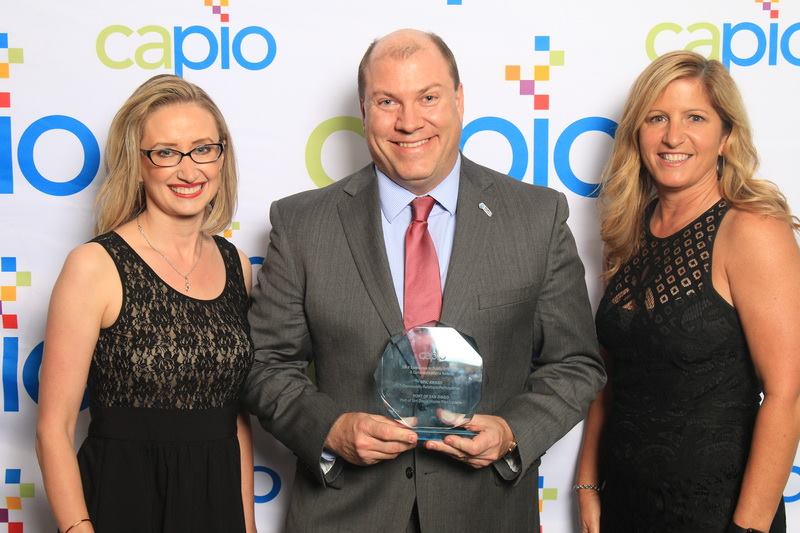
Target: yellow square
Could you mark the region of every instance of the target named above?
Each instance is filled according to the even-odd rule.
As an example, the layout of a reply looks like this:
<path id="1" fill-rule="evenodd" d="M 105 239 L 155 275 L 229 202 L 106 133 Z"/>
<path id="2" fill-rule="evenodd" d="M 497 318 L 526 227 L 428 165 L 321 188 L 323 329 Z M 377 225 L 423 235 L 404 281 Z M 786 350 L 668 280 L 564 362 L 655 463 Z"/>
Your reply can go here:
<path id="1" fill-rule="evenodd" d="M 16 301 L 16 286 L 2 286 L 0 289 L 0 301 L 9 302 Z"/>
<path id="2" fill-rule="evenodd" d="M 505 68 L 505 80 L 510 81 L 516 81 L 520 80 L 521 74 L 521 69 L 519 65 L 507 65 Z"/>
<path id="3" fill-rule="evenodd" d="M 534 67 L 534 81 L 545 81 L 549 80 L 550 76 L 550 69 L 549 65 L 538 65 Z"/>
<path id="4" fill-rule="evenodd" d="M 9 64 L 7 63 L 0 63 L 0 78 L 9 78 Z"/>
<path id="5" fill-rule="evenodd" d="M 221 6 L 223 7 L 227 7 L 229 5 L 229 1 L 227 0 L 221 0 L 220 3 Z"/>
<path id="6" fill-rule="evenodd" d="M 6 505 L 8 510 L 22 510 L 22 505 L 21 498 L 17 497 L 6 497 Z"/>

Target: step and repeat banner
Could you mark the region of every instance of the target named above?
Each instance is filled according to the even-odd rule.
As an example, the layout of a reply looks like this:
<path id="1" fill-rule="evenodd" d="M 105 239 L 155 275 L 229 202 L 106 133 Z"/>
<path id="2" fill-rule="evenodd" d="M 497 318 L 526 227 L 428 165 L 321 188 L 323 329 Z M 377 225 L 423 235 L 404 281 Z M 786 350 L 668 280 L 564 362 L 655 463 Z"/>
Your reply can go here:
<path id="1" fill-rule="evenodd" d="M 649 2 L 559 0 L 548 2 L 516 0 L 354 0 L 349 2 L 233 0 L 118 1 L 0 0 L 0 321 L 2 384 L 0 423 L 0 533 L 54 531 L 33 448 L 44 324 L 50 292 L 68 250 L 91 238 L 93 200 L 103 176 L 101 155 L 112 116 L 137 85 L 157 73 L 175 73 L 205 88 L 225 113 L 236 145 L 241 178 L 238 213 L 225 235 L 249 255 L 256 268 L 262 263 L 268 236 L 269 203 L 288 194 L 327 185 L 368 163 L 356 92 L 356 68 L 370 40 L 400 27 L 411 27 L 438 32 L 456 53 L 465 89 L 463 151 L 472 159 L 524 181 L 552 187 L 567 194 L 572 212 L 570 221 L 584 263 L 593 304 L 600 298 L 600 246 L 595 204 L 598 177 L 610 149 L 613 131 L 630 84 L 651 59 L 673 49 L 691 49 L 722 61 L 739 84 L 751 118 L 762 163 L 758 174 L 779 184 L 797 213 L 800 209 L 800 187 L 794 155 L 800 152 L 800 105 L 800 1 L 737 0 Z M 260 532 L 280 532 L 293 479 L 294 456 L 254 423 L 256 510 Z M 565 436 L 543 459 L 538 501 L 544 533 L 576 532 L 575 501 L 571 492 L 581 427 Z M 784 491 L 790 530 L 800 530 L 800 457 Z M 88 412 L 80 415 L 79 442 L 85 434 Z"/>

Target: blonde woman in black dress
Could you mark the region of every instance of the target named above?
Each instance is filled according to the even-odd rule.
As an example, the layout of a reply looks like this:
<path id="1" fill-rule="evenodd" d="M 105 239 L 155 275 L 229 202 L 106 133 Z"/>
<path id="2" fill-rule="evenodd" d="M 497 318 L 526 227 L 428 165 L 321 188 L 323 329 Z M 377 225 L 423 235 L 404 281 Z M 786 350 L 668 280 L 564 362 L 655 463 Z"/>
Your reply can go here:
<path id="1" fill-rule="evenodd" d="M 631 532 L 709 533 L 786 530 L 782 496 L 800 436 L 800 255 L 794 232 L 800 227 L 779 190 L 771 183 L 753 178 L 758 163 L 742 101 L 731 76 L 720 63 L 683 50 L 664 55 L 647 67 L 633 86 L 616 133 L 614 149 L 604 175 L 601 197 L 601 232 L 605 244 L 607 289 L 596 314 L 598 337 L 607 354 L 609 382 L 587 417 L 576 484 L 584 533 L 620 533 Z"/>
<path id="2" fill-rule="evenodd" d="M 222 238 L 214 236 L 230 223 L 236 200 L 236 171 L 230 133 L 218 108 L 202 89 L 177 77 L 163 74 L 143 83 L 125 103 L 112 122 L 106 152 L 107 177 L 98 195 L 97 238 L 70 252 L 52 293 L 46 333 L 37 430 L 37 449 L 49 503 L 62 533 L 254 532 L 252 453 L 248 420 L 238 409 L 239 388 L 253 360 L 246 316 L 251 273 L 248 258 Z M 89 431 L 76 459 L 73 444 L 78 410 L 88 380 L 91 420 Z"/>

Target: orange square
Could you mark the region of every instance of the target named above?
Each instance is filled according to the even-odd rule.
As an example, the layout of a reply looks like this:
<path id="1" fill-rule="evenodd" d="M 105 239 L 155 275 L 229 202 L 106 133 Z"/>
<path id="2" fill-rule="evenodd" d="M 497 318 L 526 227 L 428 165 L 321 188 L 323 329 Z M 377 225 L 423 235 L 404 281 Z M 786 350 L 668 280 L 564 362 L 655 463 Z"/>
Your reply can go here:
<path id="1" fill-rule="evenodd" d="M 0 63 L 0 78 L 9 78 L 9 64 L 7 63 Z"/>
<path id="2" fill-rule="evenodd" d="M 6 505 L 7 509 L 12 510 L 22 510 L 22 505 L 21 498 L 17 497 L 6 497 Z"/>
<path id="3" fill-rule="evenodd" d="M 507 65 L 505 68 L 505 80 L 510 81 L 517 81 L 521 79 L 521 69 L 519 65 Z"/>
<path id="4" fill-rule="evenodd" d="M 534 81 L 545 81 L 549 80 L 550 76 L 550 69 L 549 65 L 535 65 L 534 68 Z"/>
<path id="5" fill-rule="evenodd" d="M 223 233 L 224 237 L 228 239 L 232 237 L 233 233 L 234 232 L 230 229 L 226 229 Z"/>
<path id="6" fill-rule="evenodd" d="M 16 286 L 2 286 L 0 289 L 0 301 L 7 301 L 9 302 L 16 301 Z"/>
<path id="7" fill-rule="evenodd" d="M 207 6 L 212 6 L 212 0 L 204 0 L 204 5 Z"/>

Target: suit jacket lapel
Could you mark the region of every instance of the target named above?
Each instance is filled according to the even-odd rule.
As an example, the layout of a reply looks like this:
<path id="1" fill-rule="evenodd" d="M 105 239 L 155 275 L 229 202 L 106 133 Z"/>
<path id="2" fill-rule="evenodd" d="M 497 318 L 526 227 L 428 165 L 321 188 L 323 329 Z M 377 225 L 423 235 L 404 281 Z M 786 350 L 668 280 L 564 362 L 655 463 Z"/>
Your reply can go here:
<path id="1" fill-rule="evenodd" d="M 485 244 L 489 229 L 493 221 L 478 205 L 483 202 L 491 209 L 498 207 L 493 183 L 478 166 L 462 156 L 462 163 L 456 217 L 456 226 L 454 240 L 443 297 L 443 305 L 441 321 L 445 324 L 455 326 L 464 310 L 470 305 L 474 304 L 477 287 L 477 266 L 487 248 Z"/>
<path id="2" fill-rule="evenodd" d="M 345 197 L 338 203 L 338 212 L 351 253 L 366 290 L 390 336 L 402 332 L 403 328 L 402 316 L 394 289 L 384 243 L 380 215 L 379 196 L 376 177 L 373 166 L 369 165 L 354 175 L 344 187 Z"/>

